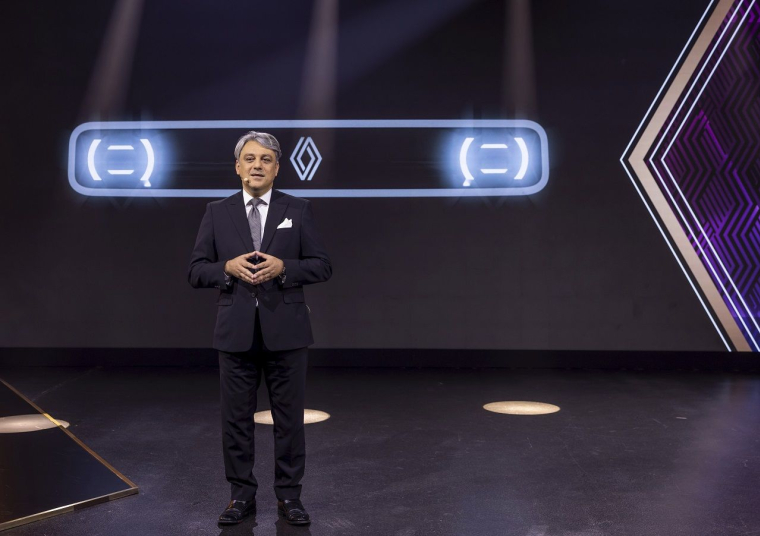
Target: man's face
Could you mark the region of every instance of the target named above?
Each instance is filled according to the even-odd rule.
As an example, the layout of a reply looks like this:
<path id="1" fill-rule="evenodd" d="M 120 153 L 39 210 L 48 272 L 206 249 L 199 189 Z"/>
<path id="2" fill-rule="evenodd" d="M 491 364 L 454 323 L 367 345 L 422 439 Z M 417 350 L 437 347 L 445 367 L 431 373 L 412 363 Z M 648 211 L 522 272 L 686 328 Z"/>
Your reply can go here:
<path id="1" fill-rule="evenodd" d="M 256 197 L 263 195 L 271 189 L 274 179 L 279 171 L 279 164 L 276 160 L 276 156 L 274 151 L 264 147 L 256 141 L 248 141 L 242 149 L 240 156 L 235 165 L 236 171 L 241 179 L 243 187 L 248 193 Z"/>

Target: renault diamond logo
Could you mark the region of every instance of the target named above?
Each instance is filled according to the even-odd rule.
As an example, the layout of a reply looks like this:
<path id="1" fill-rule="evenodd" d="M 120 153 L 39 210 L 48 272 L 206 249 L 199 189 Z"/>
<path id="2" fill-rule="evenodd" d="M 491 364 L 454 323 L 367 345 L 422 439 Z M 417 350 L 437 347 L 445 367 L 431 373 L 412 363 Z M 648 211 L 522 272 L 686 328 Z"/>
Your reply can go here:
<path id="1" fill-rule="evenodd" d="M 311 137 L 301 137 L 290 159 L 294 166 L 301 180 L 306 180 L 311 181 L 316 171 L 322 160 L 322 157 Z M 304 163 L 303 157 L 307 153 L 309 158 L 308 163 Z"/>

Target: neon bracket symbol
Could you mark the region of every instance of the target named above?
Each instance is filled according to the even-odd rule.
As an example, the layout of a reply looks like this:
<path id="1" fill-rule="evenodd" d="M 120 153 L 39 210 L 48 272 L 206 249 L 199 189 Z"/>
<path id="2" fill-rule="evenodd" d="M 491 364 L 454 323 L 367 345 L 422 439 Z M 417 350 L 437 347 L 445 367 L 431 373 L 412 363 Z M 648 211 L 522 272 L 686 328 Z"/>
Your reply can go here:
<path id="1" fill-rule="evenodd" d="M 108 173 L 112 175 L 130 175 L 134 173 L 134 169 L 115 169 L 117 170 L 107 169 Z M 110 145 L 106 150 L 113 151 L 122 151 L 129 150 L 133 151 L 134 147 L 131 145 Z"/>
<path id="2" fill-rule="evenodd" d="M 145 149 L 147 157 L 147 165 L 145 171 L 140 179 L 144 187 L 151 187 L 150 178 L 153 172 L 155 165 L 155 157 L 153 149 L 148 139 L 139 139 Z M 103 139 L 93 139 L 89 148 L 87 158 L 87 163 L 90 174 L 95 181 L 103 181 L 98 173 L 95 164 L 95 154 L 98 147 Z M 130 175 L 134 173 L 134 169 L 107 169 L 109 175 Z M 110 145 L 106 150 L 134 150 L 134 147 L 130 145 Z"/>
<path id="3" fill-rule="evenodd" d="M 481 168 L 480 171 L 485 174 L 506 174 L 508 170 L 507 168 Z M 508 146 L 505 144 L 482 144 L 480 149 L 508 149 Z"/>
<path id="4" fill-rule="evenodd" d="M 460 150 L 460 167 L 465 178 L 463 185 L 465 187 L 470 186 L 474 178 L 467 165 L 467 155 L 470 147 L 475 138 L 469 137 L 464 140 Z M 514 138 L 521 152 L 521 164 L 517 174 L 513 180 L 522 180 L 527 172 L 529 161 L 529 152 L 523 138 L 518 137 Z M 479 170 L 484 174 L 507 174 L 508 168 L 483 168 Z M 482 144 L 480 149 L 508 149 L 507 144 Z"/>

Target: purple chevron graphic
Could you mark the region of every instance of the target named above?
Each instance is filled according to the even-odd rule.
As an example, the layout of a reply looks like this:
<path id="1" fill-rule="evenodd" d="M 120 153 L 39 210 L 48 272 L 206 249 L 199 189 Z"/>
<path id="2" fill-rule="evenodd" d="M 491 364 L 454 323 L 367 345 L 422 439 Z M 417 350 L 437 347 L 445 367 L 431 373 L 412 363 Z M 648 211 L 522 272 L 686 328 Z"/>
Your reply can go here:
<path id="1" fill-rule="evenodd" d="M 625 169 L 630 165 L 640 184 L 648 192 L 648 203 L 654 207 L 670 236 L 665 237 L 675 244 L 689 269 L 686 276 L 695 281 L 711 307 L 705 307 L 728 348 L 760 350 L 760 132 L 760 6 L 756 0 L 728 0 L 717 3 L 712 15 L 721 14 L 723 20 L 708 19 L 702 33 L 693 44 L 692 52 L 707 43 L 697 64 L 686 62 L 670 82 L 680 93 L 675 101 L 663 98 L 648 124 L 659 128 L 652 136 L 643 131 L 636 148 L 623 157 Z M 636 166 L 638 150 L 649 173 Z"/>

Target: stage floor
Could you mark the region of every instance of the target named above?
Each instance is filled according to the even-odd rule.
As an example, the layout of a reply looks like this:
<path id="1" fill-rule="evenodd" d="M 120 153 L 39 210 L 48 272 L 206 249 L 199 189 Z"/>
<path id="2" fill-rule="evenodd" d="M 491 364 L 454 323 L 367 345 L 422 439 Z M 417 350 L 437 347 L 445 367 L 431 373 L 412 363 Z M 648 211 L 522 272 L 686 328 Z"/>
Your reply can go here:
<path id="1" fill-rule="evenodd" d="M 58 419 L 69 421 L 73 433 L 140 486 L 140 494 L 9 530 L 6 534 L 76 536 L 225 534 L 286 535 L 556 535 L 760 535 L 760 376 L 752 374 L 698 373 L 596 372 L 572 370 L 537 371 L 494 369 L 366 369 L 314 368 L 309 371 L 307 407 L 331 413 L 330 420 L 307 426 L 307 467 L 302 498 L 314 521 L 309 529 L 291 527 L 278 520 L 273 492 L 272 427 L 257 424 L 258 518 L 228 530 L 217 529 L 216 519 L 230 498 L 221 458 L 217 370 L 212 368 L 92 368 L 8 367 L 0 369 L 1 377 Z M 505 400 L 539 401 L 559 405 L 561 412 L 540 416 L 511 416 L 485 412 L 483 404 Z M 263 383 L 258 408 L 269 408 Z"/>

